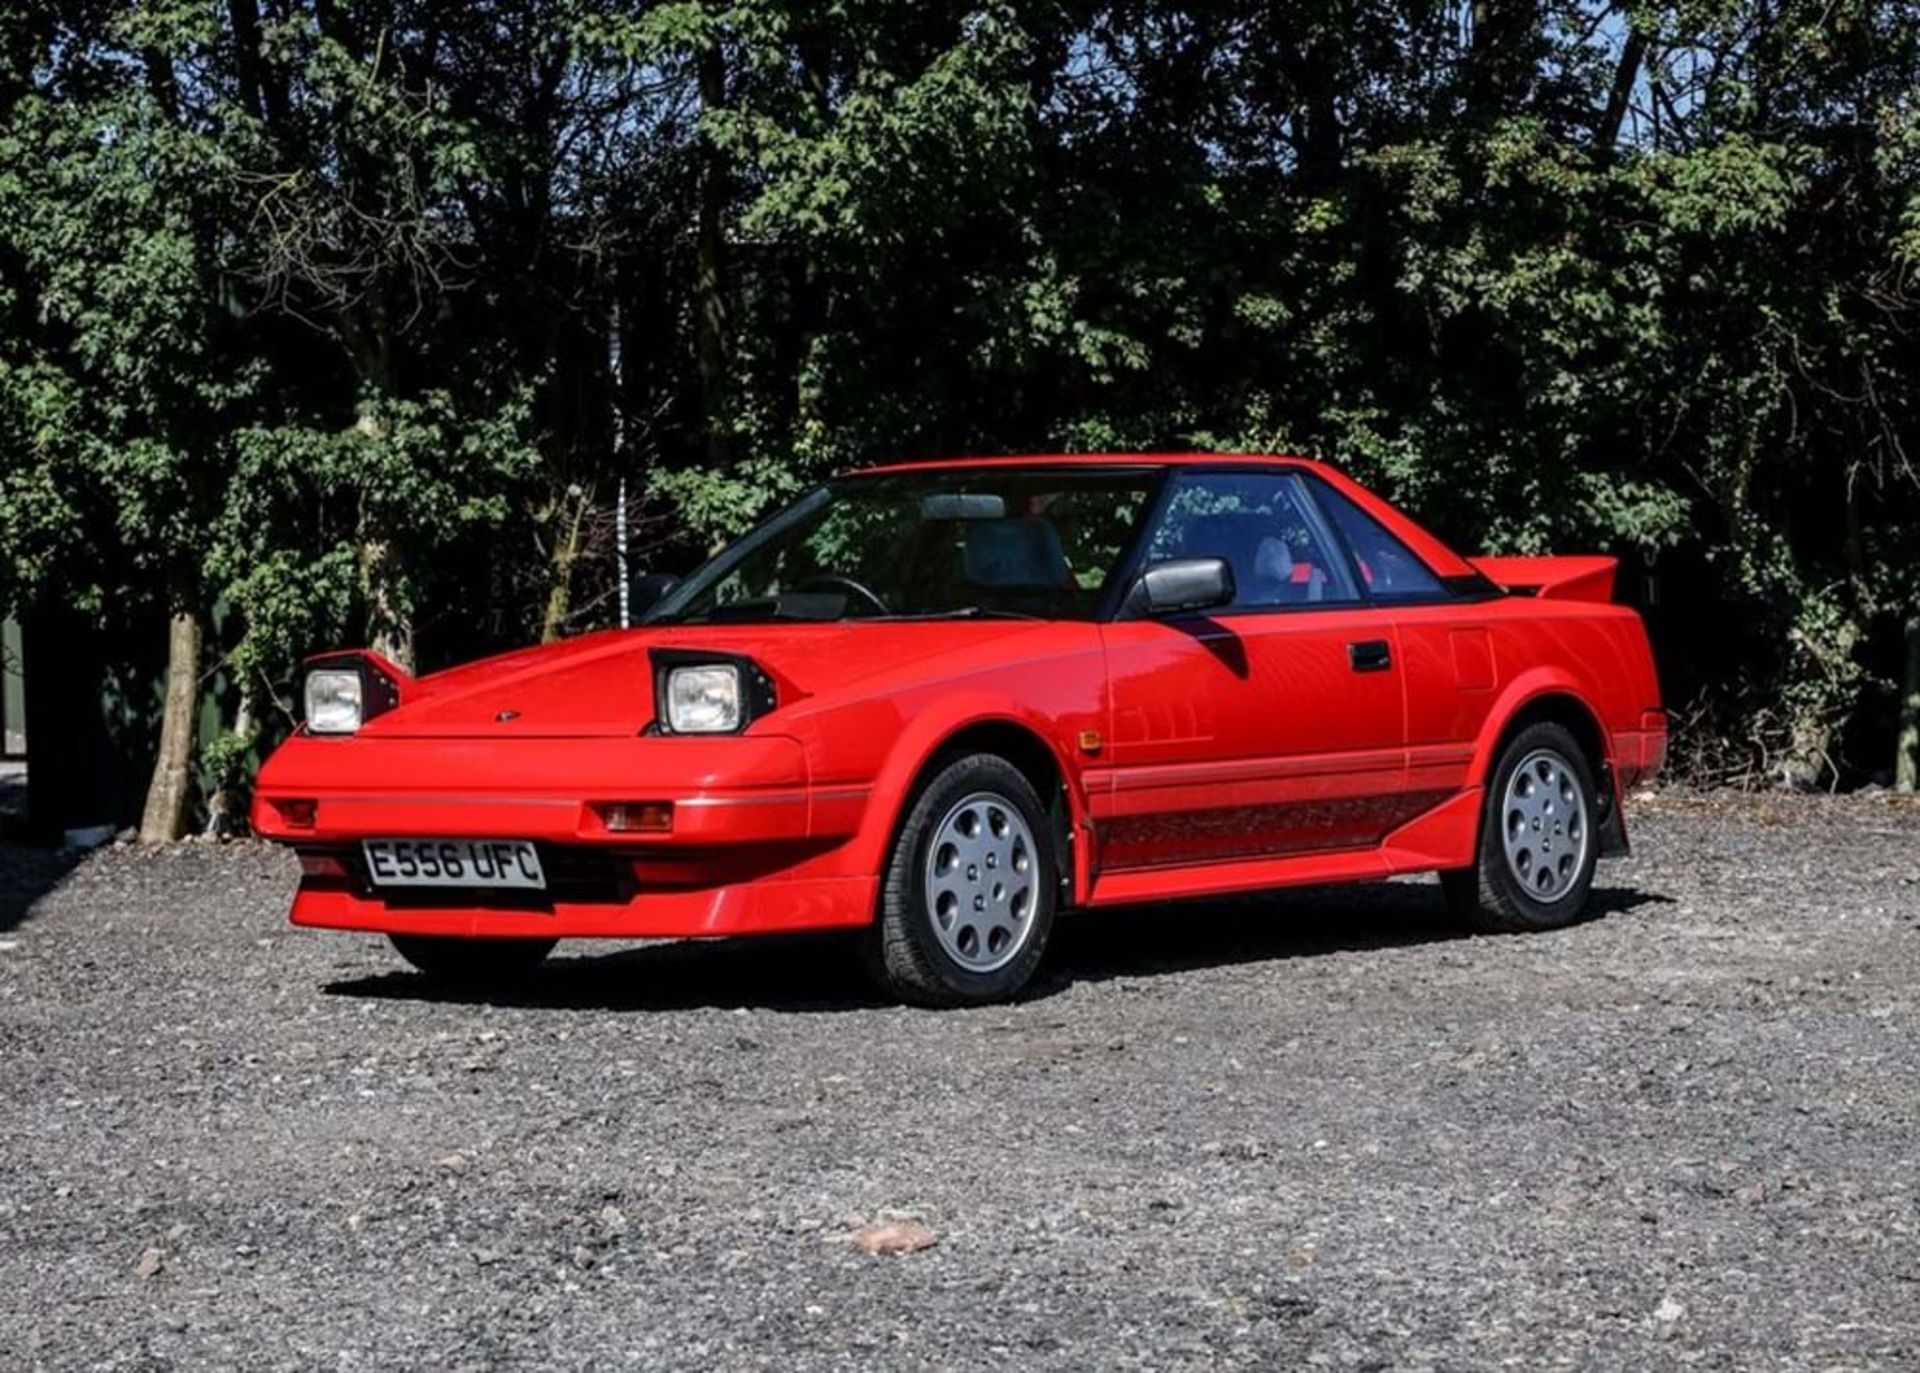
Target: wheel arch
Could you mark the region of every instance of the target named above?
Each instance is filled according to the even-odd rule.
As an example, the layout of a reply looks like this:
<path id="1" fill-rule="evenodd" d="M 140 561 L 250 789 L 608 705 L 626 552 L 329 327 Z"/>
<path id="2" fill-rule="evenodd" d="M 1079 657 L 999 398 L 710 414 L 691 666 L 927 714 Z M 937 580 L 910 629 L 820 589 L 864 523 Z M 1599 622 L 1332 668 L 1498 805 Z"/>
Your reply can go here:
<path id="1" fill-rule="evenodd" d="M 1477 745 L 1469 776 L 1471 785 L 1490 786 L 1492 770 L 1508 743 L 1522 730 L 1536 723 L 1554 723 L 1566 728 L 1580 746 L 1595 782 L 1602 856 L 1616 856 L 1628 850 L 1607 732 L 1597 711 L 1572 679 L 1558 673 L 1516 683 L 1497 709 L 1491 713 Z"/>
<path id="2" fill-rule="evenodd" d="M 875 800 L 854 840 L 855 858 L 863 870 L 880 871 L 917 794 L 934 774 L 954 758 L 977 752 L 1003 757 L 1026 777 L 1051 813 L 1051 835 L 1064 898 L 1076 902 L 1083 897 L 1086 878 L 1071 837 L 1087 822 L 1086 803 L 1057 741 L 1051 738 L 1043 721 L 1027 718 L 1015 706 L 982 706 L 932 725 L 915 728 L 904 734 L 885 763 L 873 792 Z"/>

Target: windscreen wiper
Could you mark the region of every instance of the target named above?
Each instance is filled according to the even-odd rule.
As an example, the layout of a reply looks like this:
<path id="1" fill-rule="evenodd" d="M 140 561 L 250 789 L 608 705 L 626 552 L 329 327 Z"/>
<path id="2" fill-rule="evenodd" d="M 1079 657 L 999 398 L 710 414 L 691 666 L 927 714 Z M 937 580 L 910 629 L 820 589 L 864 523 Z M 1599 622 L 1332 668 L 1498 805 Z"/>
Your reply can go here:
<path id="1" fill-rule="evenodd" d="M 1032 621 L 1042 621 L 1047 617 L 1006 608 L 981 606 L 976 604 L 947 610 L 875 616 L 858 617 L 867 621 L 902 622 L 954 619 L 1002 619 Z"/>
<path id="2" fill-rule="evenodd" d="M 806 593 L 787 593 L 780 596 L 733 602 L 714 607 L 699 621 L 680 621 L 684 623 L 829 622 L 845 618 L 845 597 Z"/>

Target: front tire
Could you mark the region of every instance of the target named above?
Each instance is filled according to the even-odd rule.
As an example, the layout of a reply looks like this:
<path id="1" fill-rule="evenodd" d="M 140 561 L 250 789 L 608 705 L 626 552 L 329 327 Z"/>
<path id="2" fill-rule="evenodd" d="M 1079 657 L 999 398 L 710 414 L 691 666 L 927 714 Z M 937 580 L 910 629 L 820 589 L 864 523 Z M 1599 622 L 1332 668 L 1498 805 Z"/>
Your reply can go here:
<path id="1" fill-rule="evenodd" d="M 1487 788 L 1476 864 L 1472 868 L 1441 873 L 1443 889 L 1456 915 L 1473 928 L 1487 933 L 1515 933 L 1548 930 L 1573 924 L 1585 914 L 1599 851 L 1599 808 L 1591 766 L 1575 737 L 1559 723 L 1541 722 L 1522 729 L 1502 750 Z"/>
<path id="2" fill-rule="evenodd" d="M 465 988 L 493 988 L 512 983 L 536 968 L 559 942 L 553 939 L 482 939 L 393 934 L 388 937 L 396 951 L 417 970 L 436 983 Z"/>
<path id="3" fill-rule="evenodd" d="M 896 837 L 883 876 L 878 916 L 867 943 L 867 965 L 885 990 L 903 1001 L 932 1008 L 976 1005 L 1009 999 L 1027 985 L 1044 954 L 1057 903 L 1058 873 L 1045 806 L 1024 774 L 998 755 L 972 753 L 945 765 L 916 795 Z"/>

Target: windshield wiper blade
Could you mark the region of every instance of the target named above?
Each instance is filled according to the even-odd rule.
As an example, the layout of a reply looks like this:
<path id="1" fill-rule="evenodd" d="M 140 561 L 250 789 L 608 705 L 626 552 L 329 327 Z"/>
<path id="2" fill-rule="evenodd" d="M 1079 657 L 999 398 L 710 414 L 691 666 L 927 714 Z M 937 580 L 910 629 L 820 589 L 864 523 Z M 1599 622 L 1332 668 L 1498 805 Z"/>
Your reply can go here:
<path id="1" fill-rule="evenodd" d="M 844 610 L 837 610 L 823 613 L 820 607 L 795 605 L 782 599 L 758 598 L 748 601 L 733 602 L 711 608 L 704 616 L 661 622 L 688 624 L 744 624 L 786 622 L 827 623 L 844 618 Z"/>
<path id="2" fill-rule="evenodd" d="M 897 622 L 908 622 L 953 619 L 1006 619 L 1028 621 L 1043 621 L 1046 617 L 1026 612 L 1004 608 L 970 605 L 949 610 L 861 617 L 857 617 L 864 621 Z"/>
<path id="3" fill-rule="evenodd" d="M 957 613 L 968 618 L 1025 620 L 1026 621 L 1040 621 L 1046 618 L 1040 615 L 1006 608 L 994 607 L 970 606 Z"/>

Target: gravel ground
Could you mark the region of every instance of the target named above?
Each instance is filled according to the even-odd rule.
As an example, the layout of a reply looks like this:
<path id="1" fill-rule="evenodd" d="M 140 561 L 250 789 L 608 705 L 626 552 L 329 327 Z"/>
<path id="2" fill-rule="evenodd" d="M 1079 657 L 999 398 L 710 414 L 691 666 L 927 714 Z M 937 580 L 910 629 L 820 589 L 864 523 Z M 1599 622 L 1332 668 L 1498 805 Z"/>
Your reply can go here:
<path id="1" fill-rule="evenodd" d="M 6 1367 L 800 1367 L 851 1364 L 1097 1368 L 1257 1365 L 1920 1366 L 1920 806 L 1883 798 L 1765 800 L 1663 796 L 1635 805 L 1636 858 L 1602 868 L 1599 919 L 1550 937 L 1454 939 L 1431 883 L 1399 883 L 1078 919 L 1062 930 L 1038 995 L 1018 1006 L 936 1015 L 874 1004 L 832 940 L 567 947 L 524 994 L 491 1002 L 435 999 L 377 940 L 286 929 L 289 861 L 255 845 L 105 852 L 82 864 L 0 848 L 0 1358 Z M 924 1224 L 938 1242 L 916 1253 L 867 1255 L 850 1238 L 865 1222 Z"/>

